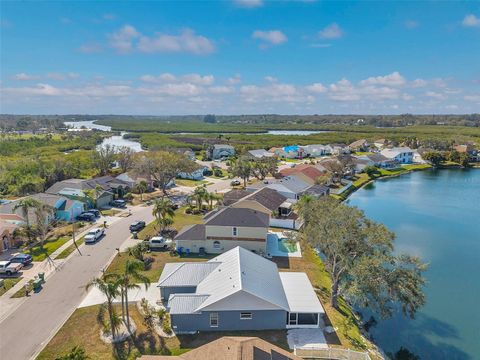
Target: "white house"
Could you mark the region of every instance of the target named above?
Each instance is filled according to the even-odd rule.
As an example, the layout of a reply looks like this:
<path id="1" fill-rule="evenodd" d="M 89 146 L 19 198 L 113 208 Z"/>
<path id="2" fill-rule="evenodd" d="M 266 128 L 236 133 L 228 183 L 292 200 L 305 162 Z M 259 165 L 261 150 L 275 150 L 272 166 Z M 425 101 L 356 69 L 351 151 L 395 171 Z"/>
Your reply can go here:
<path id="1" fill-rule="evenodd" d="M 408 147 L 396 147 L 392 148 L 388 148 L 381 150 L 381 154 L 389 159 L 398 161 L 401 164 L 411 164 L 413 161 L 414 154 L 413 150 Z"/>
<path id="2" fill-rule="evenodd" d="M 325 156 L 326 155 L 331 154 L 331 147 L 320 144 L 313 144 L 311 145 L 300 146 L 304 151 L 305 154 L 310 156 L 313 157 Z"/>
<path id="3" fill-rule="evenodd" d="M 177 178 L 183 179 L 196 180 L 201 180 L 204 178 L 204 174 L 207 169 L 208 171 L 208 167 L 200 165 L 198 165 L 198 167 L 193 171 L 189 173 L 183 172 L 178 173 Z"/>
<path id="4" fill-rule="evenodd" d="M 223 158 L 227 158 L 235 155 L 235 151 L 234 147 L 231 146 L 226 144 L 215 144 L 208 147 L 207 152 L 207 157 L 212 160 L 222 159 Z"/>
<path id="5" fill-rule="evenodd" d="M 275 154 L 264 149 L 256 149 L 254 150 L 249 150 L 247 153 L 248 156 L 252 158 L 257 158 L 257 159 L 273 157 L 275 156 Z"/>

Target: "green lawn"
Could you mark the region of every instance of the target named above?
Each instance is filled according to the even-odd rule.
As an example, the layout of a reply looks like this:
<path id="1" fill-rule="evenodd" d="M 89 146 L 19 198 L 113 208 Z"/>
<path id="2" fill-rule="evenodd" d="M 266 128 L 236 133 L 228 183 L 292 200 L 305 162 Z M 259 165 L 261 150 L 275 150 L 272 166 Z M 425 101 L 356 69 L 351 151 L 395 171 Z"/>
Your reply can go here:
<path id="1" fill-rule="evenodd" d="M 184 226 L 194 224 L 199 224 L 203 222 L 203 219 L 201 215 L 195 215 L 185 214 L 186 207 L 183 207 L 176 210 L 174 220 L 173 226 L 178 230 L 182 229 Z M 156 225 L 156 221 L 152 221 L 154 222 L 149 223 L 145 228 L 138 233 L 138 238 L 142 240 L 147 238 L 153 236 L 158 233 L 158 226 Z"/>
<path id="2" fill-rule="evenodd" d="M 76 248 L 74 244 L 72 242 L 72 244 L 60 253 L 55 259 L 64 259 L 68 257 L 72 252 L 76 250 Z M 78 246 L 82 245 L 84 242 L 84 236 L 76 241 Z"/>
<path id="3" fill-rule="evenodd" d="M 62 236 L 55 240 L 49 240 L 44 243 L 43 249 L 38 245 L 35 246 L 26 251 L 31 255 L 34 261 L 42 261 L 46 259 L 47 255 L 51 255 L 55 251 L 69 240 L 72 238 L 68 236 Z"/>
<path id="4" fill-rule="evenodd" d="M 175 181 L 176 185 L 183 186 L 191 187 L 195 187 L 203 184 L 207 184 L 209 182 L 205 180 L 199 180 L 181 179 L 175 179 Z"/>
<path id="5" fill-rule="evenodd" d="M 104 210 L 101 210 L 101 214 L 104 216 L 115 216 L 121 213 L 123 211 L 116 209 L 108 209 Z"/>
<path id="6" fill-rule="evenodd" d="M 23 285 L 16 293 L 11 296 L 11 298 L 18 298 L 25 297 L 26 295 L 25 287 Z M 32 286 L 33 280 L 29 280 L 30 290 L 33 291 Z"/>
<path id="7" fill-rule="evenodd" d="M 162 338 L 156 333 L 151 331 L 144 325 L 142 316 L 135 305 L 130 305 L 130 315 L 136 325 L 137 329 L 134 337 L 114 347 L 101 341 L 99 335 L 102 328 L 98 321 L 97 316 L 99 309 L 99 305 L 77 309 L 39 355 L 36 360 L 53 360 L 69 352 L 70 349 L 77 345 L 82 346 L 91 360 L 135 359 L 143 354 L 179 355 L 191 349 L 196 348 L 224 336 L 257 336 L 288 350 L 285 330 L 269 331 L 231 332 L 204 332 L 193 335 L 181 335 L 171 338 Z M 120 313 L 118 305 L 116 310 Z"/>
<path id="8" fill-rule="evenodd" d="M 4 280 L 4 284 L 1 288 L 0 286 L 0 296 L 2 296 L 4 294 L 22 279 L 22 277 L 19 277 L 15 278 L 8 278 L 2 280 Z"/>

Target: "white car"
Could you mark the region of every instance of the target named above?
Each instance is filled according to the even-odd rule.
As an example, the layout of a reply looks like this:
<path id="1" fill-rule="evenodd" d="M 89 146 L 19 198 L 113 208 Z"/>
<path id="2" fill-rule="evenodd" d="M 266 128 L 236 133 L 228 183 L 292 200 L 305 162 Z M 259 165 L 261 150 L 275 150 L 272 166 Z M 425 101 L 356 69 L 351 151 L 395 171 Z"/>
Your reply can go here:
<path id="1" fill-rule="evenodd" d="M 95 229 L 91 229 L 85 236 L 85 243 L 94 243 L 104 235 L 104 229 L 100 228 L 93 228 Z"/>
<path id="2" fill-rule="evenodd" d="M 160 236 L 155 236 L 157 237 L 152 237 L 149 241 L 149 248 L 152 250 L 165 250 L 172 244 L 172 240 L 166 239 Z"/>

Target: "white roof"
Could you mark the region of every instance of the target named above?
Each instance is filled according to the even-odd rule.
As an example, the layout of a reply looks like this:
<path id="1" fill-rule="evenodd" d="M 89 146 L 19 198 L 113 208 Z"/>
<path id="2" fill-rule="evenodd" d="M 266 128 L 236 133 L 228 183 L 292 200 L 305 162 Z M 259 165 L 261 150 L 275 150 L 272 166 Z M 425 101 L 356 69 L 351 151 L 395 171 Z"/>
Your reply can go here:
<path id="1" fill-rule="evenodd" d="M 237 247 L 212 259 L 208 262 L 221 262 L 219 266 L 197 286 L 196 294 L 209 294 L 208 299 L 196 310 L 209 310 L 213 311 L 232 310 L 268 310 L 283 309 L 288 311 L 288 305 L 276 264 L 241 247 Z"/>
<path id="2" fill-rule="evenodd" d="M 297 313 L 324 313 L 324 310 L 306 274 L 299 272 L 280 272 L 280 277 L 288 303 L 289 311 Z"/>
<path id="3" fill-rule="evenodd" d="M 169 314 L 190 314 L 195 313 L 195 311 L 208 297 L 208 295 L 186 294 L 171 294 L 168 300 Z"/>
<path id="4" fill-rule="evenodd" d="M 408 147 L 396 147 L 394 148 L 387 148 L 382 150 L 381 153 L 384 156 L 388 158 L 390 158 L 395 157 L 402 153 L 411 153 L 414 151 Z"/>
<path id="5" fill-rule="evenodd" d="M 210 274 L 215 268 L 219 266 L 220 262 L 195 262 L 191 263 L 166 263 L 158 284 L 159 287 L 178 286 L 196 286 Z"/>

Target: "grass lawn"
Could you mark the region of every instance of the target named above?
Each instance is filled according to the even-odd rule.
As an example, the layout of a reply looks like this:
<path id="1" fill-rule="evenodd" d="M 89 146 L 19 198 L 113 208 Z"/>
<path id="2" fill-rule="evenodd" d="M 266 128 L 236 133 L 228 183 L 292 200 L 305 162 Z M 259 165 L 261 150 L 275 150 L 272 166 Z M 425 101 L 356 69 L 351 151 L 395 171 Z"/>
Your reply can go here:
<path id="1" fill-rule="evenodd" d="M 14 278 L 7 278 L 3 279 L 4 281 L 3 285 L 4 286 L 0 287 L 0 296 L 1 296 L 10 289 L 22 279 L 22 277 L 18 277 Z"/>
<path id="2" fill-rule="evenodd" d="M 182 179 L 175 179 L 175 184 L 180 186 L 195 187 L 203 184 L 207 184 L 209 182 L 205 180 L 200 180 Z"/>
<path id="3" fill-rule="evenodd" d="M 143 317 L 134 305 L 130 305 L 130 314 L 137 327 L 134 337 L 114 347 L 101 341 L 99 335 L 102 328 L 97 319 L 99 305 L 97 305 L 76 310 L 37 358 L 37 360 L 52 360 L 68 352 L 73 346 L 82 345 L 91 360 L 128 359 L 134 359 L 143 354 L 153 354 L 178 355 L 212 341 L 220 337 L 229 335 L 244 336 L 258 336 L 283 348 L 288 348 L 285 331 L 256 331 L 230 333 L 222 332 L 208 332 L 192 335 L 182 335 L 171 338 L 161 338 L 156 333 L 149 330 L 143 323 Z"/>
<path id="4" fill-rule="evenodd" d="M 27 296 L 26 295 L 25 288 L 23 285 L 16 293 L 11 296 L 11 298 L 19 298 Z M 33 284 L 33 280 L 29 280 L 30 287 L 31 291 L 33 291 L 32 284 Z"/>
<path id="5" fill-rule="evenodd" d="M 62 236 L 55 240 L 48 240 L 44 243 L 43 250 L 39 244 L 27 250 L 27 253 L 31 255 L 34 261 L 42 261 L 46 259 L 47 255 L 51 255 L 55 251 L 69 240 L 72 238 L 69 236 Z"/>
<path id="6" fill-rule="evenodd" d="M 72 252 L 76 250 L 76 248 L 74 244 L 72 242 L 72 244 L 60 253 L 55 259 L 64 259 L 69 256 Z M 76 241 L 78 246 L 82 245 L 84 242 L 84 237 L 83 237 Z"/>
<path id="7" fill-rule="evenodd" d="M 116 209 L 108 209 L 104 210 L 101 210 L 101 214 L 104 216 L 115 216 L 121 213 L 123 211 Z"/>
<path id="8" fill-rule="evenodd" d="M 203 222 L 203 217 L 200 215 L 196 215 L 186 214 L 185 211 L 186 207 L 183 207 L 176 210 L 175 214 L 173 226 L 178 230 L 182 228 L 187 225 L 195 224 L 199 224 Z M 143 240 L 154 235 L 158 233 L 158 226 L 156 226 L 156 220 L 150 223 L 143 229 L 138 233 L 138 238 Z"/>

